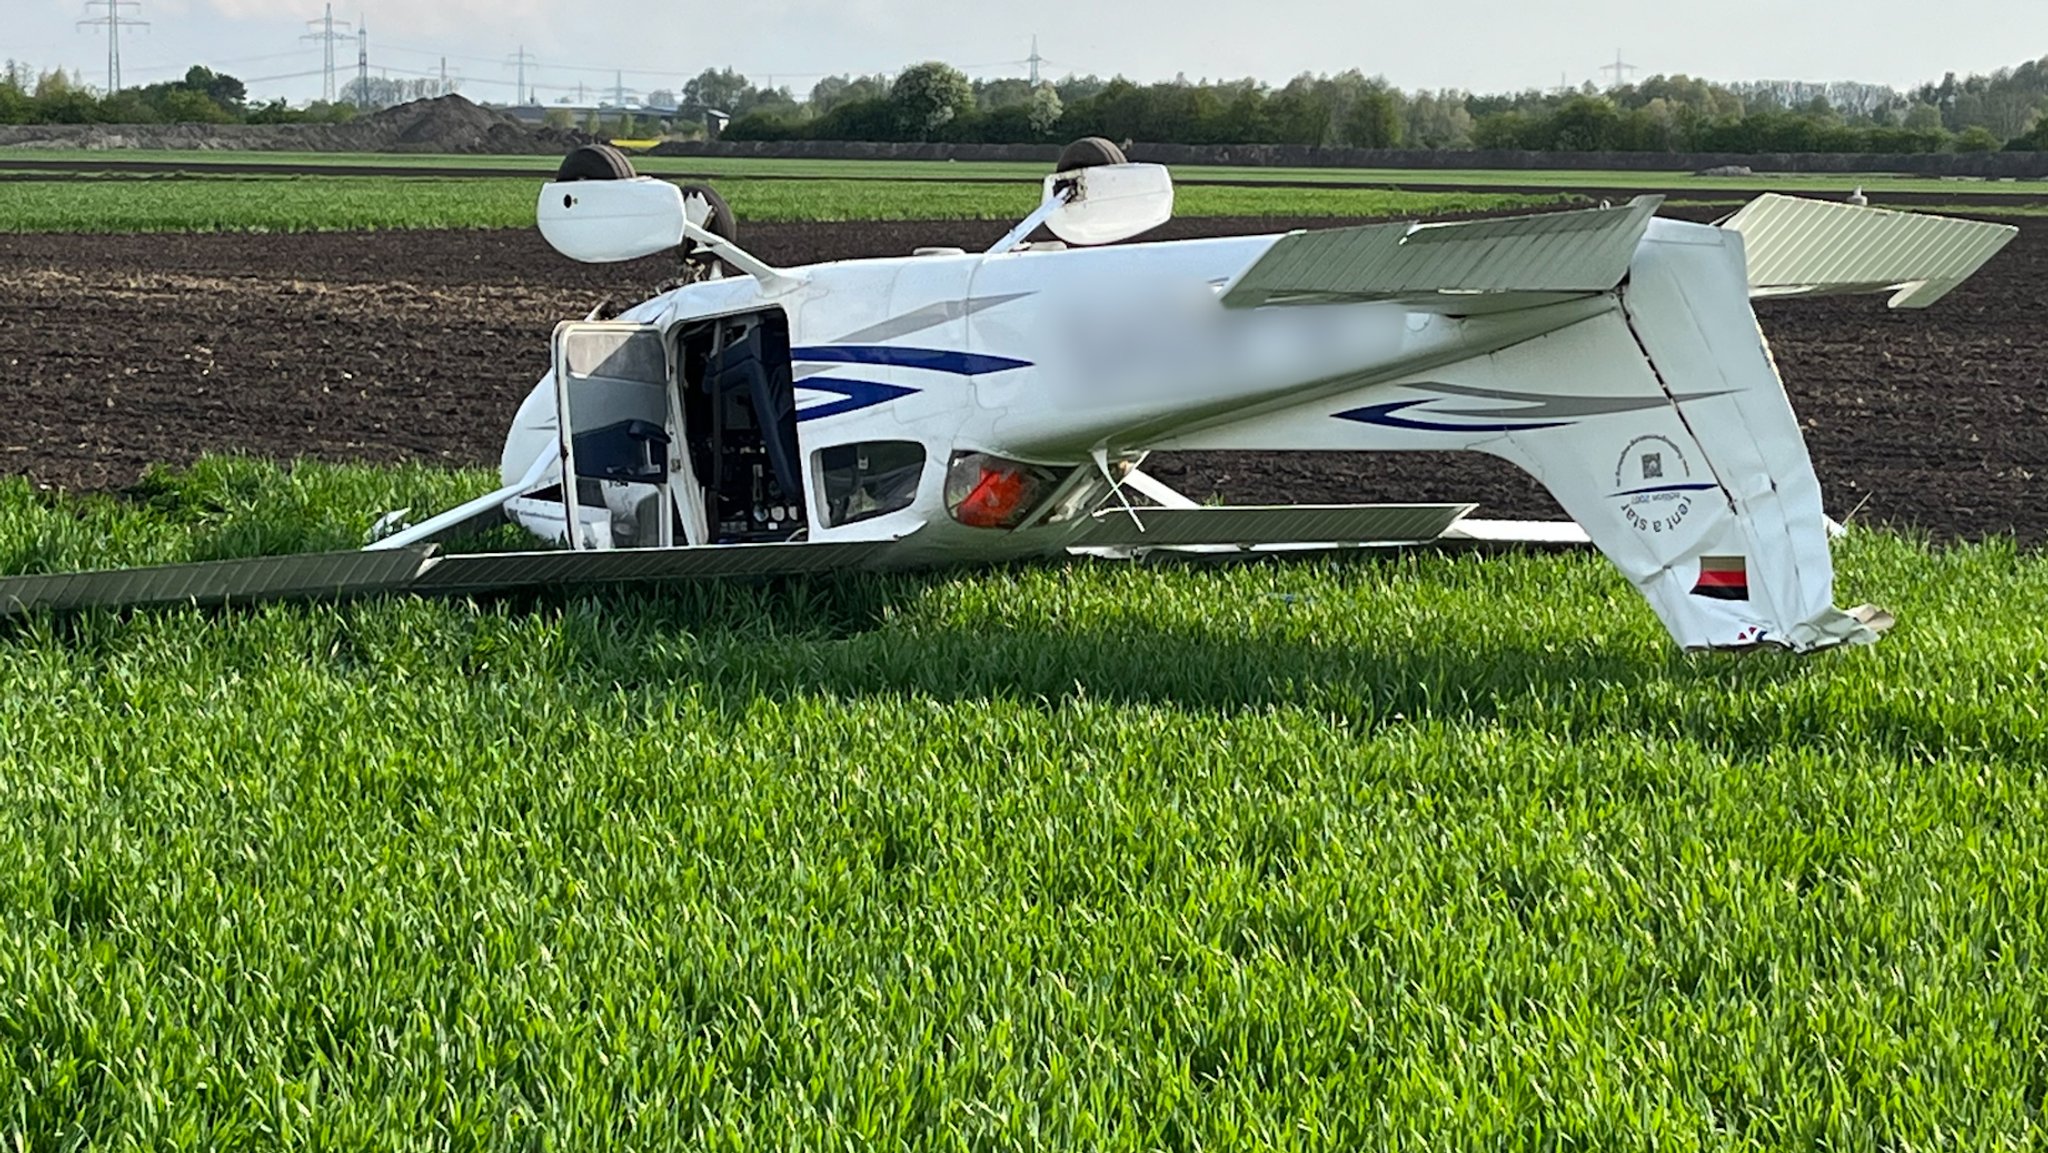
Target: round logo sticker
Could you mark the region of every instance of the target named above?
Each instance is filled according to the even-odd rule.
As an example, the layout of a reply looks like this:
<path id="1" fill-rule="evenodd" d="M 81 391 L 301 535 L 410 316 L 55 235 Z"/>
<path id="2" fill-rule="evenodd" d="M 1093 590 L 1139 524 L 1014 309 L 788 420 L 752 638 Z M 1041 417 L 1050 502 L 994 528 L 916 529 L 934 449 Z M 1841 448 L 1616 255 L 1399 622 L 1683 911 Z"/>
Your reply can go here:
<path id="1" fill-rule="evenodd" d="M 1717 486 L 1711 482 L 1695 482 L 1689 460 L 1675 442 L 1664 436 L 1652 434 L 1632 439 L 1622 453 L 1616 467 L 1614 499 L 1622 503 L 1623 516 L 1632 528 L 1642 533 L 1664 533 L 1676 530 L 1692 514 L 1697 494 Z"/>

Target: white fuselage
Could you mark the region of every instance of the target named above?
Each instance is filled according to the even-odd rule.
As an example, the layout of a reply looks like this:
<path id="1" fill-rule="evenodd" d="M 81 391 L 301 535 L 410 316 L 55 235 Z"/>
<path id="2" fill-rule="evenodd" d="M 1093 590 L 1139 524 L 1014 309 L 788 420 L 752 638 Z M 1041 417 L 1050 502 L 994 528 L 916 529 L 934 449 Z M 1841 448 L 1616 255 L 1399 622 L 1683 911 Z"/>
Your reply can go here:
<path id="1" fill-rule="evenodd" d="M 947 462 L 957 452 L 984 452 L 1063 469 L 1098 468 L 1097 459 L 1129 459 L 1176 437 L 1385 382 L 1508 347 L 1613 307 L 1608 298 L 1464 319 L 1382 302 L 1295 309 L 1225 309 L 1218 291 L 1279 239 L 1268 235 L 1079 249 L 868 259 L 791 270 L 792 287 L 774 292 L 750 276 L 689 284 L 640 305 L 618 318 L 663 328 L 717 316 L 778 309 L 788 318 L 812 541 L 904 538 L 906 564 L 937 556 L 972 559 L 1052 552 L 1064 547 L 1079 519 L 1013 533 L 966 527 L 948 517 L 943 496 Z M 839 527 L 828 522 L 814 476 L 818 453 L 835 445 L 912 440 L 927 446 L 924 476 L 915 503 L 889 515 Z M 557 438 L 553 383 L 548 378 L 529 395 L 508 438 L 502 467 L 510 484 Z M 514 512 L 530 529 L 560 538 L 560 521 Z M 1360 426 L 1358 448 L 1388 447 Z"/>

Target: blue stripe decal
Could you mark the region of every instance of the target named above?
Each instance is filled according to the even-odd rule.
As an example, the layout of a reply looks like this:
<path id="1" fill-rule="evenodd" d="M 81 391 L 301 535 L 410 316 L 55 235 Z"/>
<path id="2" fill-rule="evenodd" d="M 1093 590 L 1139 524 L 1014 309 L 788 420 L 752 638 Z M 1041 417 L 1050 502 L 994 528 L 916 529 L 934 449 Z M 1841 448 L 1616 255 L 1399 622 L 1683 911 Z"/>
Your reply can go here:
<path id="1" fill-rule="evenodd" d="M 1002 357 L 943 350 L 880 345 L 849 345 L 792 348 L 793 360 L 823 363 L 844 363 L 922 369 L 966 376 L 994 373 L 1032 366 L 1032 362 Z"/>
<path id="2" fill-rule="evenodd" d="M 796 382 L 796 387 L 838 394 L 842 399 L 809 406 L 797 412 L 796 419 L 799 423 L 843 414 L 887 403 L 920 391 L 913 388 L 872 382 L 823 377 L 813 377 Z"/>
<path id="3" fill-rule="evenodd" d="M 1655 486 L 1623 491 L 1612 494 L 1614 498 L 1667 493 L 1707 491 L 1717 489 L 1719 484 L 1710 483 L 1686 483 Z"/>
<path id="4" fill-rule="evenodd" d="M 1333 414 L 1336 418 L 1399 429 L 1458 433 L 1528 431 L 1571 426 L 1572 421 L 1508 423 L 1433 423 L 1400 416 L 1403 411 L 1427 403 L 1436 398 L 1376 405 Z"/>

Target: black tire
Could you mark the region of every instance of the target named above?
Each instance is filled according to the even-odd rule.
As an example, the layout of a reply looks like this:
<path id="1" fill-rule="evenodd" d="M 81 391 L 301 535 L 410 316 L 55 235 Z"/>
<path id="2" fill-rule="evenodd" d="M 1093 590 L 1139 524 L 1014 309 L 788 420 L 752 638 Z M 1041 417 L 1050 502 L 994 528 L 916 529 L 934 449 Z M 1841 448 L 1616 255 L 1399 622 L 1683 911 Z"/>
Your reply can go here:
<path id="1" fill-rule="evenodd" d="M 1102 137 L 1086 137 L 1070 144 L 1061 152 L 1055 172 L 1067 172 L 1095 166 L 1127 164 L 1126 156 L 1116 144 Z"/>
<path id="2" fill-rule="evenodd" d="M 627 157 L 616 148 L 603 144 L 595 144 L 578 147 L 566 156 L 558 169 L 556 182 L 568 182 L 588 180 L 631 180 L 636 175 Z"/>
<path id="3" fill-rule="evenodd" d="M 708 205 L 710 212 L 704 226 L 707 230 L 726 240 L 736 240 L 737 226 L 736 216 L 725 200 L 709 185 L 694 183 L 680 185 L 686 200 L 699 197 Z"/>

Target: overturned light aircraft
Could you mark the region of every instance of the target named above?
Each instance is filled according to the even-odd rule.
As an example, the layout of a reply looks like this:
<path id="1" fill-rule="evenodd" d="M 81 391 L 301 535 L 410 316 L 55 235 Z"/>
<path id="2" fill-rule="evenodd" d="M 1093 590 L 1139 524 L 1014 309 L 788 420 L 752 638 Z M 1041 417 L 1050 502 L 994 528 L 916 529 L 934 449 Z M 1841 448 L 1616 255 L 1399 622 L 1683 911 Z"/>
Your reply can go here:
<path id="1" fill-rule="evenodd" d="M 1761 297 L 1884 291 L 1900 309 L 1934 304 L 2011 241 L 2013 227 L 1766 195 L 1714 226 L 1658 218 L 1654 196 L 1617 207 L 1455 223 L 1394 223 L 1239 238 L 1122 244 L 1170 219 L 1174 189 L 1164 167 L 1129 163 L 1106 141 L 1082 141 L 1044 182 L 1042 205 L 984 253 L 945 250 L 783 269 L 736 245 L 730 212 L 711 190 L 636 176 L 616 152 L 580 149 L 539 193 L 538 226 L 557 251 L 583 262 L 621 261 L 681 249 L 685 282 L 611 319 L 563 323 L 553 335 L 553 368 L 522 405 L 504 446 L 501 489 L 414 525 L 386 516 L 365 551 L 0 580 L 0 611 L 411 593 L 454 596 L 544 586 L 914 567 L 1068 555 L 1410 545 L 1445 540 L 1589 540 L 1636 585 L 1679 643 L 1692 649 L 1774 646 L 1800 651 L 1874 640 L 1891 619 L 1875 609 L 1837 609 L 1822 493 L 1750 300 Z M 1471 505 L 1200 507 L 1141 470 L 1147 452 L 1200 449 L 1264 451 L 1465 450 L 1501 456 L 1538 478 L 1576 523 L 1559 527 L 1470 520 Z M 440 544 L 509 519 L 557 547 L 513 554 L 443 553 Z M 1028 241 L 1042 225 L 1059 241 Z"/>

